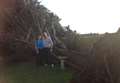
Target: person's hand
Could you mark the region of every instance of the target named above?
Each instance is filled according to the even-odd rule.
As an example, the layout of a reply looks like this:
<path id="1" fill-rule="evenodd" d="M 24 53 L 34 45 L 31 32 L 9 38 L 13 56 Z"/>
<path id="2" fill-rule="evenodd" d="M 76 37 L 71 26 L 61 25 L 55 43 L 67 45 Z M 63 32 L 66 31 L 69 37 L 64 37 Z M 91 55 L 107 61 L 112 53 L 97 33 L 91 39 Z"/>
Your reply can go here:
<path id="1" fill-rule="evenodd" d="M 36 53 L 38 54 L 39 52 L 38 48 L 35 46 Z"/>
<path id="2" fill-rule="evenodd" d="M 39 54 L 39 50 L 37 49 L 36 48 L 36 53 Z"/>

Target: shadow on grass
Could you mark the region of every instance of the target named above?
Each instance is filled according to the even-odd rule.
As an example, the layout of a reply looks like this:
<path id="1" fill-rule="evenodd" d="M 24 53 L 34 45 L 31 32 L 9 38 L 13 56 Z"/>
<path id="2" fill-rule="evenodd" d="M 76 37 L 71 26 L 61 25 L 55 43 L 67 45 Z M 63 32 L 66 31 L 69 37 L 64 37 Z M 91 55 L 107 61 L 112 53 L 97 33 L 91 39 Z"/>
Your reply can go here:
<path id="1" fill-rule="evenodd" d="M 49 67 L 36 67 L 36 65 L 30 64 L 20 64 L 18 65 L 12 65 L 8 67 L 7 66 L 7 70 L 6 75 L 8 79 L 8 83 L 69 83 L 70 79 L 72 78 L 72 74 L 71 72 L 66 70 L 62 70 L 58 67 L 53 68 Z"/>

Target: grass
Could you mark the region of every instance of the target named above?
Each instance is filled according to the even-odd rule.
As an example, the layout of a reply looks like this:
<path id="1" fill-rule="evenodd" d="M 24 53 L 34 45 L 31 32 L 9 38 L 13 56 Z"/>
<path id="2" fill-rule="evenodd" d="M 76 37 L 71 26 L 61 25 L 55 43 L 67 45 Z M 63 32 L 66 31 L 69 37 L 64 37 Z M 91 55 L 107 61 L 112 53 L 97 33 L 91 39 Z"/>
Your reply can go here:
<path id="1" fill-rule="evenodd" d="M 47 67 L 37 67 L 34 65 L 28 64 L 24 65 L 23 64 L 19 65 L 13 65 L 8 67 L 7 69 L 7 73 L 8 83 L 69 83 L 70 79 L 71 79 L 72 75 L 70 72 L 70 71 L 65 70 L 61 70 L 61 69 L 57 67 L 53 68 Z"/>

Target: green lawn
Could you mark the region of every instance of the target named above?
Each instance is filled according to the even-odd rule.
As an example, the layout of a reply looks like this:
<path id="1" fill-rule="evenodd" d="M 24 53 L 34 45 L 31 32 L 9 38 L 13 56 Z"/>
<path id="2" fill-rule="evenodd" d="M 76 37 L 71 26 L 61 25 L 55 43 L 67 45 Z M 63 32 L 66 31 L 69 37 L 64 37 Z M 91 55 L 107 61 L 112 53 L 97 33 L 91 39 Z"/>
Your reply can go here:
<path id="1" fill-rule="evenodd" d="M 24 65 L 23 64 L 19 65 L 9 66 L 7 69 L 7 73 L 8 83 L 69 83 L 70 79 L 71 79 L 72 75 L 70 71 L 64 70 L 64 71 L 60 69 L 57 67 L 53 68 L 47 67 L 37 67 L 34 65 L 28 64 Z"/>

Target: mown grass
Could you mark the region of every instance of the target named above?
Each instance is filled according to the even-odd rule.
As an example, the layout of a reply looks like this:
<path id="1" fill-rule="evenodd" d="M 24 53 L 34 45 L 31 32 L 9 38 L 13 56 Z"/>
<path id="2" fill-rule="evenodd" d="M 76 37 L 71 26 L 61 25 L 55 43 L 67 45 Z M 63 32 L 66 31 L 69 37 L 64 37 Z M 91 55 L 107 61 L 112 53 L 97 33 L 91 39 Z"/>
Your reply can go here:
<path id="1" fill-rule="evenodd" d="M 49 67 L 36 67 L 35 65 L 27 64 L 23 64 L 19 65 L 13 65 L 8 67 L 7 69 L 7 73 L 8 83 L 69 83 L 70 80 L 72 76 L 71 72 L 66 70 L 62 70 L 58 67 L 53 68 Z"/>

